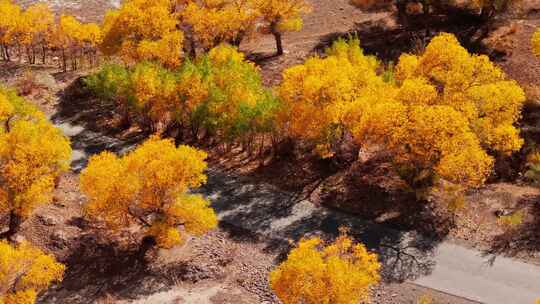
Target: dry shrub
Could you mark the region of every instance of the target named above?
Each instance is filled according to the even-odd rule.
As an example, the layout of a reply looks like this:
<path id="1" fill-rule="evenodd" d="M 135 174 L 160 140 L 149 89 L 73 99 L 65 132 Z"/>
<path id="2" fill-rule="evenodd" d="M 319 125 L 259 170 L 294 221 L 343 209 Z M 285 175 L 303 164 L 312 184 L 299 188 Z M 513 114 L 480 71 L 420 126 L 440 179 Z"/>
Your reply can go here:
<path id="1" fill-rule="evenodd" d="M 42 89 L 44 88 L 37 82 L 35 74 L 29 69 L 28 69 L 23 72 L 23 73 L 20 79 L 17 81 L 15 86 L 19 95 L 24 96 L 32 95 L 33 94 Z"/>

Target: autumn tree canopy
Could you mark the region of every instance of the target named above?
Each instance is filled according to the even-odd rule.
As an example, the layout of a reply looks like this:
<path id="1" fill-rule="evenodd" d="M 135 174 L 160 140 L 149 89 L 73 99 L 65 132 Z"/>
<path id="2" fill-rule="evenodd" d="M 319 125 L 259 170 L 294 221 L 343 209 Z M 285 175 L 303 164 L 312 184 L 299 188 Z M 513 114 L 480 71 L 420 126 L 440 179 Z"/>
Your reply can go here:
<path id="1" fill-rule="evenodd" d="M 182 31 L 177 28 L 178 22 L 178 15 L 173 10 L 176 1 L 170 0 L 125 0 L 120 9 L 109 11 L 105 17 L 103 27 L 103 42 L 100 50 L 106 55 L 120 55 L 126 62 L 131 63 L 143 60 L 155 60 L 169 67 L 177 67 L 181 63 L 182 51 L 184 36 Z"/>
<path id="2" fill-rule="evenodd" d="M 270 286 L 283 304 L 314 303 L 355 304 L 362 300 L 367 300 L 369 296 L 369 288 L 380 280 L 379 271 L 381 266 L 377 259 L 377 255 L 367 251 L 364 245 L 354 243 L 349 237 L 342 235 L 332 243 L 326 244 L 319 238 L 304 239 L 290 252 L 286 260 L 270 273 Z"/>
<path id="3" fill-rule="evenodd" d="M 37 206 L 51 202 L 56 179 L 62 173 L 68 170 L 71 157 L 71 150 L 69 141 L 61 132 L 45 119 L 44 115 L 13 92 L 0 87 L 0 123 L 2 127 L 0 131 L 0 178 L 2 182 L 0 189 L 0 212 L 4 214 L 8 213 L 10 217 L 9 229 L 4 235 L 9 238 L 16 233 L 22 221 L 31 214 Z"/>
<path id="4" fill-rule="evenodd" d="M 87 167 L 81 174 L 81 188 L 89 200 L 85 208 L 89 217 L 104 221 L 110 229 L 117 230 L 135 224 L 143 228 L 146 236 L 151 238 L 158 246 L 168 248 L 180 243 L 185 239 L 184 233 L 200 235 L 215 227 L 217 223 L 216 215 L 206 199 L 199 195 L 189 193 L 189 190 L 199 187 L 207 180 L 204 171 L 207 165 L 205 161 L 206 154 L 199 150 L 186 146 L 175 147 L 173 141 L 152 137 L 126 156 L 119 157 L 109 152 L 104 152 L 91 158 Z"/>
<path id="5" fill-rule="evenodd" d="M 121 108 L 127 109 L 129 117 L 136 117 L 143 128 L 151 132 L 161 132 L 169 126 L 176 123 L 179 127 L 191 129 L 195 138 L 203 130 L 225 142 L 242 141 L 250 141 L 255 134 L 273 131 L 274 117 L 279 103 L 270 90 L 263 86 L 259 70 L 254 64 L 246 60 L 243 54 L 234 47 L 226 44 L 222 44 L 193 60 L 186 60 L 178 70 L 169 70 L 155 63 L 141 62 L 130 68 L 113 65 L 104 66 L 102 70 L 86 79 L 86 84 L 97 96 L 110 100 L 115 100 Z"/>
<path id="6" fill-rule="evenodd" d="M 57 282 L 62 280 L 65 270 L 65 266 L 57 262 L 54 256 L 45 253 L 39 249 L 25 242 L 15 246 L 0 240 L 0 303 L 5 304 L 34 304 L 39 293 L 49 287 L 51 283 Z"/>
<path id="7" fill-rule="evenodd" d="M 490 174 L 494 156 L 508 155 L 520 149 L 523 143 L 515 124 L 520 116 L 521 108 L 525 99 L 524 92 L 515 81 L 508 79 L 502 70 L 489 61 L 488 57 L 469 54 L 452 34 L 441 34 L 433 39 L 422 55 L 403 54 L 390 78 L 387 73 L 381 73 L 376 61 L 363 55 L 357 41 L 339 41 L 327 53 L 327 58 L 309 58 L 305 64 L 290 68 L 284 72 L 279 92 L 285 106 L 280 117 L 286 117 L 281 124 L 290 135 L 325 144 L 322 155 L 331 156 L 331 140 L 343 132 L 350 132 L 359 145 L 377 145 L 392 153 L 394 161 L 402 175 L 411 186 L 430 185 L 437 177 L 468 187 L 480 186 Z"/>
<path id="8" fill-rule="evenodd" d="M 303 24 L 303 15 L 309 12 L 311 8 L 306 0 L 254 0 L 256 4 L 257 9 L 265 23 L 266 31 L 270 33 L 274 36 L 276 43 L 277 55 L 283 55 L 282 37 L 283 33 L 302 30 Z"/>
<path id="9" fill-rule="evenodd" d="M 204 49 L 210 49 L 222 43 L 229 43 L 238 47 L 245 37 L 252 35 L 256 28 L 256 22 L 259 15 L 254 0 L 199 0 L 201 1 L 188 0 L 184 6 L 180 10 L 180 14 L 182 22 L 187 24 L 193 33 L 194 38 Z"/>
<path id="10" fill-rule="evenodd" d="M 347 110 L 360 94 L 372 94 L 379 98 L 384 99 L 384 95 L 391 90 L 390 85 L 385 83 L 382 78 L 377 75 L 376 71 L 379 65 L 376 58 L 364 55 L 357 39 L 352 39 L 351 41 L 339 40 L 330 48 L 326 50 L 326 57 L 311 57 L 303 64 L 288 68 L 283 73 L 283 79 L 277 90 L 282 103 L 278 125 L 283 133 L 294 138 L 312 141 L 318 145 L 318 149 L 322 156 L 333 156 L 331 145 L 340 138 L 345 131 L 345 115 Z"/>
<path id="11" fill-rule="evenodd" d="M 188 62 L 181 71 L 179 89 L 184 98 L 183 107 L 179 112 L 187 115 L 190 119 L 195 128 L 204 128 L 209 132 L 223 140 L 229 142 L 260 132 L 267 132 L 272 128 L 273 116 L 278 105 L 277 101 L 270 92 L 263 86 L 259 70 L 254 64 L 246 60 L 243 54 L 239 52 L 236 48 L 229 45 L 220 45 L 212 50 L 206 55 L 192 63 Z"/>

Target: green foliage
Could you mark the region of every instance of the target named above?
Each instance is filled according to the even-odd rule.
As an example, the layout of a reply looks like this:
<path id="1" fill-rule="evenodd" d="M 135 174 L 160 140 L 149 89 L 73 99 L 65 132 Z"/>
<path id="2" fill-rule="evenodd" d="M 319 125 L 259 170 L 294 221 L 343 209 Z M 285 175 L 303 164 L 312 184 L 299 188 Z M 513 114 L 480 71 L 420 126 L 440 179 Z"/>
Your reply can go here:
<path id="1" fill-rule="evenodd" d="M 167 69 L 156 63 L 148 62 L 140 62 L 130 68 L 117 65 L 106 65 L 98 72 L 86 78 L 85 84 L 96 96 L 105 100 L 114 100 L 138 118 L 142 126 L 149 126 L 151 131 L 157 131 L 175 121 L 186 127 L 190 126 L 196 130 L 203 129 L 225 141 L 234 141 L 256 133 L 273 131 L 274 125 L 274 115 L 280 103 L 268 88 L 264 88 L 258 68 L 233 47 L 228 45 L 221 45 L 193 61 L 187 59 L 178 70 Z"/>
<path id="2" fill-rule="evenodd" d="M 129 72 L 127 68 L 121 65 L 115 64 L 105 64 L 99 72 L 90 75 L 83 80 L 86 87 L 88 89 L 95 95 L 105 101 L 110 101 L 115 100 L 117 96 L 125 95 L 130 85 L 129 82 Z"/>

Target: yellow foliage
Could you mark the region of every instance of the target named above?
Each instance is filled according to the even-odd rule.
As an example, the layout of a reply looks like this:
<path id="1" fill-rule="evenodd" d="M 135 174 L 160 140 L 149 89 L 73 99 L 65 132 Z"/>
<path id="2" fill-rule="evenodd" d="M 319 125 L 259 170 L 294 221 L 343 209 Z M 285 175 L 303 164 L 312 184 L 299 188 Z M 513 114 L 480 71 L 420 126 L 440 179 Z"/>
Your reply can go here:
<path id="1" fill-rule="evenodd" d="M 174 75 L 166 70 L 157 65 L 144 63 L 142 64 L 137 64 L 130 76 L 132 95 L 135 101 L 134 105 L 141 115 L 149 121 L 144 124 L 149 126 L 152 131 L 157 131 L 160 123 L 165 123 L 170 120 L 172 114 L 178 107 L 180 102 L 177 87 L 177 81 Z"/>
<path id="2" fill-rule="evenodd" d="M 0 177 L 2 181 L 0 189 L 0 213 L 8 212 L 22 218 L 27 216 L 39 205 L 51 202 L 55 179 L 69 168 L 69 162 L 71 158 L 71 150 L 69 141 L 61 132 L 45 119 L 44 115 L 13 92 L 0 87 L 0 122 L 3 128 L 0 132 Z"/>
<path id="3" fill-rule="evenodd" d="M 182 241 L 178 227 L 182 227 L 186 233 L 201 234 L 217 226 L 217 219 L 207 200 L 199 196 L 188 194 L 189 190 L 200 186 L 207 181 L 204 172 L 207 165 L 205 161 L 206 154 L 199 150 L 186 146 L 175 147 L 172 141 L 152 137 L 136 149 L 120 158 L 109 152 L 102 153 L 91 158 L 87 168 L 81 173 L 81 188 L 89 199 L 86 209 L 88 215 L 104 221 L 112 229 L 124 228 L 134 223 L 140 224 L 147 229 L 147 234 L 153 236 L 161 247 L 170 247 Z"/>
<path id="4" fill-rule="evenodd" d="M 0 210 L 5 211 L 11 211 L 22 217 L 28 216 L 38 205 L 51 202 L 54 185 L 54 181 L 60 174 L 68 169 L 71 156 L 71 151 L 69 141 L 60 131 L 47 122 L 17 121 L 11 124 L 9 132 L 0 134 L 0 175 L 3 181 L 1 190 L 6 194 L 6 199 L 0 202 Z"/>
<path id="5" fill-rule="evenodd" d="M 519 210 L 509 215 L 504 215 L 499 217 L 498 220 L 499 225 L 503 226 L 507 229 L 511 229 L 516 227 L 522 224 L 524 220 L 525 215 L 523 210 Z"/>
<path id="6" fill-rule="evenodd" d="M 39 249 L 27 243 L 23 243 L 15 247 L 4 241 L 0 241 L 0 302 L 6 304 L 34 304 L 38 293 L 48 288 L 51 283 L 61 281 L 65 270 L 65 266 L 57 262 L 55 258 L 51 255 L 46 254 Z"/>
<path id="7" fill-rule="evenodd" d="M 198 41 L 207 49 L 214 47 L 221 43 L 226 42 L 238 45 L 243 37 L 251 34 L 255 27 L 256 20 L 259 15 L 254 4 L 254 0 L 202 0 L 200 1 L 191 1 L 186 5 L 181 13 L 182 20 L 190 25 Z"/>
<path id="8" fill-rule="evenodd" d="M 289 68 L 283 74 L 283 81 L 277 90 L 282 101 L 282 110 L 279 116 L 279 124 L 289 136 L 314 142 L 323 157 L 332 157 L 331 144 L 349 131 L 359 145 L 379 145 L 392 153 L 397 166 L 406 169 L 404 176 L 411 186 L 429 185 L 438 177 L 465 187 L 474 187 L 482 185 L 491 172 L 493 159 L 487 152 L 507 155 L 520 149 L 523 142 L 515 125 L 520 116 L 525 96 L 523 91 L 515 81 L 507 79 L 502 70 L 489 61 L 488 57 L 469 54 L 452 34 L 441 34 L 433 39 L 420 56 L 403 54 L 390 80 L 383 74 L 375 59 L 364 55 L 356 38 L 349 42 L 339 41 L 327 51 L 325 58 L 312 57 L 303 64 Z"/>
<path id="9" fill-rule="evenodd" d="M 285 132 L 292 137 L 311 140 L 325 144 L 332 139 L 329 134 L 334 126 L 342 124 L 346 113 L 356 99 L 365 94 L 371 94 L 379 96 L 386 93 L 386 84 L 376 75 L 377 63 L 375 59 L 364 55 L 356 39 L 349 42 L 341 41 L 337 42 L 331 49 L 327 50 L 327 58 L 312 57 L 303 64 L 291 67 L 284 71 L 283 80 L 278 88 L 278 93 L 283 103 L 280 115 L 280 125 L 286 128 Z"/>
<path id="10" fill-rule="evenodd" d="M 0 43 L 7 45 L 12 45 L 16 43 L 17 30 L 18 24 L 21 19 L 22 11 L 21 13 L 21 8 L 10 0 L 0 0 L 0 16 L 3 16 L 0 19 Z"/>
<path id="11" fill-rule="evenodd" d="M 311 303 L 330 304 L 355 304 L 362 300 L 367 300 L 369 296 L 369 287 L 377 283 L 380 279 L 379 272 L 380 266 L 376 254 L 368 252 L 363 244 L 354 244 L 349 237 L 342 235 L 330 244 L 325 244 L 318 238 L 305 239 L 299 242 L 298 246 L 289 253 L 287 260 L 270 273 L 270 285 L 279 299 L 285 304 Z"/>
<path id="12" fill-rule="evenodd" d="M 432 297 L 428 295 L 423 295 L 418 299 L 417 304 L 433 304 L 434 302 Z"/>
<path id="13" fill-rule="evenodd" d="M 467 118 L 470 128 L 477 136 L 483 147 L 505 154 L 509 154 L 518 150 L 524 142 L 519 136 L 519 132 L 514 125 L 519 118 L 521 109 L 525 98 L 524 92 L 515 81 L 507 79 L 501 69 L 497 67 L 485 56 L 470 55 L 451 34 L 441 34 L 433 39 L 426 49 L 425 53 L 414 60 L 412 55 L 404 55 L 403 65 L 401 59 L 397 67 L 396 76 L 397 80 L 405 86 L 406 80 L 412 77 L 422 77 L 438 88 L 438 96 L 435 103 L 450 106 Z"/>
<path id="14" fill-rule="evenodd" d="M 537 56 L 540 57 L 540 29 L 537 29 L 533 35 L 531 40 L 532 44 L 533 53 Z"/>
<path id="15" fill-rule="evenodd" d="M 100 46 L 103 53 L 107 55 L 119 54 L 125 61 L 130 63 L 142 60 L 156 60 L 169 67 L 177 67 L 180 63 L 182 53 L 183 33 L 177 29 L 178 17 L 173 11 L 174 1 L 170 0 L 130 0 L 124 1 L 120 9 L 109 11 L 105 17 L 103 27 L 103 42 Z"/>
<path id="16" fill-rule="evenodd" d="M 307 1 L 303 0 L 255 0 L 256 6 L 263 19 L 272 32 L 300 31 L 303 25 L 302 16 L 303 15 L 310 12 L 311 8 Z"/>

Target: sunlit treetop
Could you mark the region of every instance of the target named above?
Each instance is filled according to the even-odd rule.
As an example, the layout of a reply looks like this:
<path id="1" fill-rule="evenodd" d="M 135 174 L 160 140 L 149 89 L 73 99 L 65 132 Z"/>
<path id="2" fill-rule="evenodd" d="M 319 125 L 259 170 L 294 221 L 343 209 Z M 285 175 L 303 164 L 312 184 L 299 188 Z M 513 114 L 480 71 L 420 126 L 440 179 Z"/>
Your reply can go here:
<path id="1" fill-rule="evenodd" d="M 284 304 L 313 303 L 354 304 L 362 300 L 368 300 L 369 294 L 369 287 L 377 283 L 380 279 L 379 272 L 381 266 L 377 259 L 377 255 L 367 251 L 364 245 L 354 243 L 348 236 L 340 236 L 332 243 L 326 244 L 319 238 L 301 240 L 297 246 L 289 254 L 286 261 L 277 267 L 270 275 L 270 285 L 277 296 Z"/>
<path id="2" fill-rule="evenodd" d="M 268 89 L 263 86 L 259 70 L 253 63 L 246 60 L 243 54 L 234 47 L 226 44 L 222 44 L 192 62 L 187 62 L 181 71 L 178 89 L 185 100 L 181 112 L 189 116 L 194 124 L 205 128 L 214 135 L 225 141 L 234 141 L 252 132 L 267 132 L 270 126 L 274 121 L 273 116 L 278 105 L 277 101 Z"/>
<path id="3" fill-rule="evenodd" d="M 48 5 L 43 3 L 39 3 L 28 7 L 22 14 L 18 22 L 19 42 L 24 45 L 28 45 L 39 42 L 43 42 L 54 23 L 54 15 Z"/>
<path id="4" fill-rule="evenodd" d="M 199 1 L 187 1 L 187 5 L 182 9 L 181 14 L 182 20 L 191 26 L 196 38 L 204 48 L 209 49 L 216 46 L 221 43 L 226 42 L 237 45 L 241 42 L 243 38 L 250 36 L 255 31 L 255 24 L 259 14 L 254 4 L 254 0 L 203 0 Z"/>
<path id="5" fill-rule="evenodd" d="M 441 34 L 433 39 L 421 56 L 405 55 L 401 57 L 396 70 L 396 78 L 399 84 L 406 87 L 407 81 L 422 81 L 436 89 L 437 97 L 430 100 L 431 104 L 446 105 L 451 106 L 468 120 L 470 128 L 476 135 L 485 149 L 507 154 L 519 150 L 523 142 L 517 129 L 514 125 L 519 118 L 525 97 L 524 92 L 515 81 L 508 79 L 502 70 L 490 61 L 487 56 L 470 54 L 461 46 L 456 38 L 450 34 Z M 408 99 L 418 102 L 414 92 L 409 97 L 403 96 L 404 100 Z"/>
<path id="6" fill-rule="evenodd" d="M 37 121 L 46 119 L 44 114 L 36 107 L 28 102 L 23 98 L 17 95 L 16 91 L 2 86 L 0 86 L 0 123 L 2 126 L 0 133 L 6 131 L 9 126 L 9 123 L 12 123 L 16 120 L 28 120 Z"/>
<path id="7" fill-rule="evenodd" d="M 10 0 L 0 0 L 0 14 L 3 18 L 0 18 L 0 42 L 7 45 L 10 45 L 16 42 L 15 37 L 17 30 L 17 24 L 21 18 L 21 8 Z"/>
<path id="8" fill-rule="evenodd" d="M 302 16 L 310 11 L 311 9 L 310 5 L 305 0 L 255 0 L 256 4 L 258 10 L 269 27 L 275 27 L 273 29 L 281 32 L 292 31 L 298 31 L 302 28 L 303 24 Z"/>
<path id="9" fill-rule="evenodd" d="M 83 23 L 71 15 L 61 15 L 58 23 L 55 24 L 48 38 L 49 42 L 53 47 L 79 49 L 85 47 L 96 47 L 102 42 L 102 34 L 99 25 L 92 23 Z"/>
<path id="10" fill-rule="evenodd" d="M 217 219 L 207 200 L 198 195 L 190 194 L 188 190 L 196 188 L 203 184 L 206 180 L 205 170 L 207 165 L 205 161 L 206 153 L 187 146 L 176 147 L 172 141 L 152 137 L 139 147 L 122 158 L 108 152 L 104 152 L 91 158 L 88 166 L 81 174 L 81 188 L 89 199 L 86 209 L 89 216 L 104 221 L 108 227 L 115 230 L 126 228 L 133 223 L 143 227 L 147 235 L 153 236 L 159 246 L 169 248 L 184 241 L 180 229 L 184 232 L 199 235 L 217 226 Z"/>
<path id="11" fill-rule="evenodd" d="M 19 245 L 14 246 L 5 241 L 0 241 L 0 303 L 5 304 L 35 304 L 38 293 L 48 288 L 51 283 L 61 281 L 65 270 L 65 266 L 57 262 L 54 256 L 46 254 L 39 249 L 25 242 Z"/>
<path id="12" fill-rule="evenodd" d="M 284 71 L 283 80 L 279 86 L 278 91 L 283 103 L 280 125 L 286 126 L 286 132 L 293 137 L 323 142 L 327 142 L 333 127 L 343 124 L 344 116 L 350 107 L 351 103 L 363 95 L 374 95 L 385 94 L 393 90 L 375 73 L 379 63 L 375 58 L 364 55 L 357 39 L 353 39 L 348 42 L 341 39 L 325 52 L 328 54 L 324 58 L 312 57 L 303 64 L 291 67 Z"/>
<path id="13" fill-rule="evenodd" d="M 120 9 L 109 11 L 105 17 L 103 27 L 103 42 L 100 48 L 105 55 L 113 55 L 118 54 L 127 62 L 131 62 L 143 60 L 156 60 L 170 67 L 179 66 L 182 53 L 183 33 L 177 29 L 178 17 L 173 11 L 175 1 L 169 0 L 129 0 L 124 1 Z"/>

